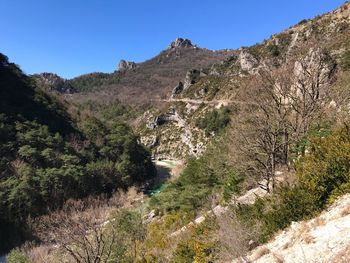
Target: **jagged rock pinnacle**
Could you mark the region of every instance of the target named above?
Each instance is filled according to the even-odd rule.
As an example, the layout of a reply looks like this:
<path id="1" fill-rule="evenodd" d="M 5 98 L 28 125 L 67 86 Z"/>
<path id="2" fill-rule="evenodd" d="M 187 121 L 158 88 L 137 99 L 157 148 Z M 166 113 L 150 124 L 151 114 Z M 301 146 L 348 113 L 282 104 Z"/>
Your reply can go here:
<path id="1" fill-rule="evenodd" d="M 137 66 L 138 65 L 134 62 L 132 62 L 126 61 L 122 59 L 122 61 L 121 59 L 118 65 L 118 71 L 124 71 L 136 68 Z"/>
<path id="2" fill-rule="evenodd" d="M 169 47 L 169 49 L 179 48 L 183 48 L 194 47 L 194 46 L 189 39 L 177 38 L 176 39 L 176 40 L 171 43 Z"/>

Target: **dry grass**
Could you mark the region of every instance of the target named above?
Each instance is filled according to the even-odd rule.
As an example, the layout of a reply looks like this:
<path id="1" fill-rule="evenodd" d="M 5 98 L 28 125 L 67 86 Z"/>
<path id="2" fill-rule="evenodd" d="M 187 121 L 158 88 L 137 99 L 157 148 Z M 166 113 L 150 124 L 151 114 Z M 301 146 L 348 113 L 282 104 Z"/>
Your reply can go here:
<path id="1" fill-rule="evenodd" d="M 343 217 L 349 215 L 350 213 L 350 205 L 348 205 L 348 207 L 347 205 L 341 213 L 342 218 Z"/>
<path id="2" fill-rule="evenodd" d="M 321 218 L 322 217 L 318 217 L 316 218 L 311 222 L 311 226 L 314 228 L 316 227 L 325 225 L 326 223 L 325 219 Z"/>
<path id="3" fill-rule="evenodd" d="M 132 206 L 143 199 L 143 194 L 138 192 L 137 188 L 133 187 L 126 192 L 120 191 L 114 194 L 110 199 L 103 196 L 91 197 L 81 200 L 68 200 L 62 209 L 36 219 L 31 222 L 32 227 L 37 236 L 44 242 L 40 244 L 35 244 L 27 243 L 21 248 L 31 261 L 37 263 L 57 263 L 72 262 L 72 257 L 63 248 L 78 248 L 73 244 L 79 244 L 80 240 L 86 240 L 87 233 L 92 236 L 97 235 L 97 242 L 102 234 L 104 236 L 103 227 L 108 222 L 113 225 L 112 221 L 107 221 L 113 211 L 119 208 L 123 207 L 127 208 Z M 93 239 L 85 249 L 94 249 Z M 52 245 L 52 243 L 57 244 L 66 244 L 60 247 Z M 95 253 L 102 251 L 91 251 Z"/>
<path id="4" fill-rule="evenodd" d="M 347 246 L 334 256 L 330 261 L 330 262 L 337 263 L 347 263 L 349 262 L 350 254 L 350 245 L 347 245 Z"/>
<path id="5" fill-rule="evenodd" d="M 270 250 L 265 246 L 263 246 L 259 248 L 251 255 L 250 260 L 254 262 L 255 261 L 259 259 L 265 255 L 269 254 L 270 252 Z"/>
<path id="6" fill-rule="evenodd" d="M 219 254 L 219 258 L 226 262 L 227 258 L 238 258 L 243 256 L 247 254 L 252 247 L 252 244 L 256 244 L 256 239 L 257 233 L 256 233 L 239 221 L 233 213 L 228 212 L 217 217 L 216 221 L 219 227 L 217 234 L 217 240 L 220 240 L 221 250 Z"/>
<path id="7" fill-rule="evenodd" d="M 311 228 L 311 226 L 306 222 L 301 222 L 298 229 L 293 235 L 293 240 L 297 240 L 299 236 L 305 243 L 309 244 L 313 242 L 314 242 L 314 237 L 310 234 Z"/>
<path id="8" fill-rule="evenodd" d="M 306 232 L 301 235 L 302 241 L 303 239 L 305 243 L 308 244 L 313 243 L 315 239 L 314 238 L 309 232 Z"/>
<path id="9" fill-rule="evenodd" d="M 282 256 L 276 253 L 273 253 L 273 256 L 276 262 L 277 263 L 284 263 L 284 260 Z"/>
<path id="10" fill-rule="evenodd" d="M 68 256 L 59 256 L 59 253 L 61 253 L 61 251 L 58 247 L 51 244 L 38 244 L 31 242 L 27 242 L 19 249 L 23 252 L 22 253 L 26 255 L 30 261 L 30 262 L 37 263 L 61 263 L 72 262 L 72 260 L 68 260 Z M 62 259 L 65 258 L 65 260 Z"/>

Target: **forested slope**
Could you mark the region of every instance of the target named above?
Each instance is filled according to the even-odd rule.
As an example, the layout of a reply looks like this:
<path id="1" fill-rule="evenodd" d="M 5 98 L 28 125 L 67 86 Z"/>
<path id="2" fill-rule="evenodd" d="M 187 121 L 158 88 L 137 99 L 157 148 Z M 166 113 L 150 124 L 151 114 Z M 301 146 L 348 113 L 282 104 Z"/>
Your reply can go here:
<path id="1" fill-rule="evenodd" d="M 7 249 L 19 242 L 31 233 L 26 227 L 26 220 L 62 207 L 65 201 L 71 198 L 76 199 L 101 193 L 110 194 L 119 188 L 126 188 L 132 185 L 141 183 L 151 178 L 156 174 L 149 154 L 145 148 L 138 143 L 137 138 L 126 124 L 119 122 L 112 122 L 106 125 L 92 117 L 87 117 L 78 123 L 72 119 L 66 111 L 64 104 L 44 92 L 14 64 L 9 62 L 5 55 L 0 54 L 0 245 L 0 250 Z"/>

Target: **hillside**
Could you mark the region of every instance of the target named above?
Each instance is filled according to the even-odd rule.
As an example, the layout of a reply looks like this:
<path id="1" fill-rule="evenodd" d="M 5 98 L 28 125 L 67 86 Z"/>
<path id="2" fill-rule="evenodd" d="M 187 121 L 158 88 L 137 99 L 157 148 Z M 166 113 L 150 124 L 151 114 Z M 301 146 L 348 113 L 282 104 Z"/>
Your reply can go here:
<path id="1" fill-rule="evenodd" d="M 132 131 L 125 123 L 116 121 L 105 124 L 90 116 L 83 120 L 76 116 L 71 116 L 67 111 L 67 106 L 36 85 L 36 82 L 22 72 L 18 66 L 10 62 L 5 55 L 0 53 L 0 189 L 0 252 L 8 250 L 26 240 L 35 240 L 29 226 L 31 219 L 61 208 L 68 199 L 79 199 L 101 194 L 110 195 L 116 190 L 142 184 L 155 176 L 155 169 L 151 161 L 150 155 L 146 149 L 138 143 L 137 138 Z"/>
<path id="2" fill-rule="evenodd" d="M 280 91 L 277 95 L 286 100 L 294 100 L 299 99 L 287 92 L 293 89 L 299 89 L 298 92 L 306 94 L 306 87 L 312 87 L 314 94 L 309 94 L 308 103 L 312 103 L 312 96 L 319 96 L 323 104 L 330 103 L 336 112 L 348 104 L 349 92 L 347 88 L 348 76 L 348 56 L 350 48 L 348 42 L 350 36 L 349 3 L 345 5 L 334 11 L 311 20 L 303 20 L 299 24 L 273 36 L 259 44 L 233 51 L 233 55 L 228 59 L 211 67 L 195 71 L 190 71 L 182 77 L 182 83 L 161 101 L 169 104 L 160 110 L 154 109 L 147 112 L 141 117 L 139 128 L 143 141 L 148 145 L 152 146 L 155 155 L 162 157 L 182 158 L 188 156 L 196 156 L 204 151 L 208 142 L 215 137 L 215 131 L 206 131 L 198 125 L 203 120 L 208 120 L 210 113 L 215 109 L 224 107 L 241 114 L 231 115 L 234 125 L 241 123 L 242 117 L 255 106 L 259 107 L 262 103 L 263 98 L 261 94 L 269 85 Z M 158 119 L 166 119 L 162 122 L 154 123 Z M 304 114 L 311 110 L 304 108 Z"/>
<path id="3" fill-rule="evenodd" d="M 154 101 L 167 96 L 183 77 L 188 70 L 205 68 L 219 62 L 228 57 L 233 53 L 229 50 L 213 51 L 195 46 L 187 39 L 178 38 L 156 56 L 144 62 L 139 63 L 129 62 L 122 60 L 119 64 L 115 72 L 109 74 L 105 73 L 92 73 L 80 76 L 66 81 L 66 84 L 72 87 L 75 92 L 71 92 L 72 89 L 68 89 L 72 95 L 66 96 L 68 100 L 76 102 L 85 102 L 90 100 L 100 102 L 109 102 L 117 99 L 131 105 L 138 106 L 148 105 Z M 62 87 L 61 91 L 68 90 Z"/>
<path id="4" fill-rule="evenodd" d="M 0 120 L 1 156 L 0 198 L 2 230 L 7 236 L 6 227 L 29 226 L 25 229 L 35 236 L 34 242 L 12 250 L 8 257 L 12 263 L 20 258 L 25 262 L 82 262 L 208 263 L 215 262 L 349 262 L 350 122 L 350 3 L 346 3 L 336 10 L 299 23 L 251 47 L 216 52 L 196 47 L 188 39 L 177 39 L 156 57 L 140 64 L 122 60 L 114 73 L 91 73 L 68 81 L 51 74 L 27 77 L 3 55 L 0 67 L 7 74 L 1 75 L 9 89 Z M 59 102 L 45 91 L 58 90 L 57 98 L 65 98 L 66 102 Z M 68 95 L 64 89 L 52 87 L 56 84 L 74 88 L 74 92 Z M 76 115 L 68 115 L 64 105 L 68 105 Z M 159 165 L 157 178 L 151 157 Z M 16 93 L 22 99 L 16 103 Z"/>

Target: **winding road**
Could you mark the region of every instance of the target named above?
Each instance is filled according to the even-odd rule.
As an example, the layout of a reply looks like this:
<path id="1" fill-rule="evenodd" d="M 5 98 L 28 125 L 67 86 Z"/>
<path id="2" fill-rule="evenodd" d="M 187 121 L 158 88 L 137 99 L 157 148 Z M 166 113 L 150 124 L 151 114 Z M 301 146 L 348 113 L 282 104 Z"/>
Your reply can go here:
<path id="1" fill-rule="evenodd" d="M 243 104 L 258 105 L 258 103 L 254 102 L 245 101 L 239 100 L 231 100 L 227 99 L 219 100 L 213 99 L 215 100 L 207 100 L 183 98 L 179 99 L 175 98 L 172 98 L 168 99 L 160 99 L 156 101 L 171 102 L 182 102 L 194 104 L 204 104 L 216 106 L 219 105 L 226 106 L 232 104 Z"/>

